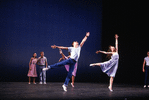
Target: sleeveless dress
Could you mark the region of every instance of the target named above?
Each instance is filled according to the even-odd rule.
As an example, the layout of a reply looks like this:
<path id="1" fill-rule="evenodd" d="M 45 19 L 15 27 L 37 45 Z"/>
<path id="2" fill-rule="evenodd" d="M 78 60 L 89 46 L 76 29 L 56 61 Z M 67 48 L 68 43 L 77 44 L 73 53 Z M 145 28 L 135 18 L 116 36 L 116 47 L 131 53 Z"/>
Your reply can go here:
<path id="1" fill-rule="evenodd" d="M 108 61 L 101 63 L 100 62 L 101 68 L 101 70 L 109 76 L 111 77 L 115 77 L 118 67 L 119 55 L 118 53 L 114 53 L 111 57 L 112 58 Z"/>
<path id="2" fill-rule="evenodd" d="M 28 75 L 26 76 L 31 77 L 37 77 L 36 65 L 37 59 L 33 59 L 30 66 L 31 70 L 29 68 Z"/>
<path id="3" fill-rule="evenodd" d="M 76 76 L 77 68 L 77 61 L 74 68 L 74 69 L 72 73 L 73 76 Z M 66 70 L 69 72 L 69 65 L 65 65 Z M 68 59 L 68 57 L 65 57 L 65 59 Z"/>

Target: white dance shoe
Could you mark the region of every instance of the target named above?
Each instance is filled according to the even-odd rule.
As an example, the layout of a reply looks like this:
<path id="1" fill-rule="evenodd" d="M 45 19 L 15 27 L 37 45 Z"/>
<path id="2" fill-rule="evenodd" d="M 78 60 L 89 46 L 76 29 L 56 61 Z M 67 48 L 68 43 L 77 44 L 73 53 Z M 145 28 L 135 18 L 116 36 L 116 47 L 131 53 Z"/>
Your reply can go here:
<path id="1" fill-rule="evenodd" d="M 146 85 L 144 85 L 144 88 L 148 87 L 149 89 L 149 84 L 148 86 Z"/>
<path id="2" fill-rule="evenodd" d="M 62 85 L 64 91 L 67 92 L 67 87 L 64 85 Z"/>
<path id="3" fill-rule="evenodd" d="M 42 82 L 38 83 L 41 84 L 42 84 Z"/>
<path id="4" fill-rule="evenodd" d="M 41 70 L 46 71 L 50 69 L 50 66 L 46 67 L 48 68 L 44 68 Z"/>
<path id="5" fill-rule="evenodd" d="M 71 86 L 74 87 L 74 86 L 71 82 Z"/>
<path id="6" fill-rule="evenodd" d="M 94 64 L 90 64 L 90 66 L 96 66 Z"/>

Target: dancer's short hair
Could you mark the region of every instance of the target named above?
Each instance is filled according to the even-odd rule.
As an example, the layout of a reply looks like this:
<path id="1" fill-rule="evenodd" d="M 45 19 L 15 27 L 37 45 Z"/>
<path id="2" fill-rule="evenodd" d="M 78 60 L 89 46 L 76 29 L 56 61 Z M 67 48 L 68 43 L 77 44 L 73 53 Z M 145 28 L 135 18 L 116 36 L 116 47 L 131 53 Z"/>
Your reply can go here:
<path id="1" fill-rule="evenodd" d="M 73 48 L 73 43 L 78 41 L 74 41 L 72 42 L 72 46 Z"/>
<path id="2" fill-rule="evenodd" d="M 73 41 L 72 43 L 72 47 L 73 47 L 73 43 L 77 41 Z"/>
<path id="3" fill-rule="evenodd" d="M 41 51 L 40 54 L 45 52 Z"/>

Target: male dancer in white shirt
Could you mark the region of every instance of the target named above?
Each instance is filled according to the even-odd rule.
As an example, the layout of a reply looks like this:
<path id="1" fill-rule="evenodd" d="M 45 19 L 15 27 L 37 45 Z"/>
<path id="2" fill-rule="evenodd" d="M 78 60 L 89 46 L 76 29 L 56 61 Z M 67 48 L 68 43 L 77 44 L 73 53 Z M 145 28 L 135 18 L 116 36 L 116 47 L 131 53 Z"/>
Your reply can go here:
<path id="1" fill-rule="evenodd" d="M 41 52 L 40 53 L 41 56 L 38 58 L 37 63 L 39 66 L 40 79 L 40 83 L 38 84 L 42 84 L 43 81 L 45 82 L 43 84 L 46 84 L 46 71 L 42 71 L 44 70 L 42 69 L 46 67 L 46 69 L 48 64 L 47 63 L 47 59 L 44 55 L 44 52 L 43 51 Z"/>
<path id="2" fill-rule="evenodd" d="M 149 50 L 147 53 L 147 57 L 144 58 L 143 67 L 143 72 L 145 72 L 145 79 L 144 88 L 146 88 L 148 84 L 148 88 L 149 86 L 149 78 L 148 74 L 149 68 Z M 146 67 L 145 65 L 146 63 Z"/>
<path id="3" fill-rule="evenodd" d="M 57 46 L 55 45 L 51 46 L 54 50 L 56 48 L 60 49 L 64 49 L 69 51 L 71 55 L 70 58 L 61 62 L 59 62 L 55 64 L 48 66 L 48 68 L 44 68 L 43 70 L 46 70 L 60 67 L 65 65 L 69 65 L 70 67 L 69 66 L 69 71 L 65 80 L 64 84 L 62 86 L 64 91 L 67 91 L 67 87 L 70 80 L 72 76 L 72 73 L 74 69 L 75 65 L 79 58 L 80 54 L 81 48 L 84 44 L 87 39 L 88 36 L 89 38 L 90 32 L 87 32 L 85 37 L 83 39 L 81 43 L 80 42 L 80 46 L 79 43 L 76 41 L 75 41 L 72 43 L 73 47 L 69 47 Z"/>

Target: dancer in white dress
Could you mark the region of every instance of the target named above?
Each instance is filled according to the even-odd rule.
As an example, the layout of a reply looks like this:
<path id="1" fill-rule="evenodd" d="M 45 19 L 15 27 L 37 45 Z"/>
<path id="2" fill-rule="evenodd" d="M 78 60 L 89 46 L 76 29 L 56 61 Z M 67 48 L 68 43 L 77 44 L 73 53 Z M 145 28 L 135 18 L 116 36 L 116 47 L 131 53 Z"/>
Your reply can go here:
<path id="1" fill-rule="evenodd" d="M 111 92 L 114 90 L 112 90 L 113 80 L 116 74 L 118 67 L 119 56 L 118 51 L 118 36 L 116 33 L 115 37 L 116 41 L 115 42 L 115 46 L 116 47 L 112 46 L 109 47 L 111 52 L 100 51 L 100 50 L 95 52 L 98 54 L 100 52 L 101 53 L 108 54 L 112 54 L 111 59 L 108 61 L 101 63 L 94 63 L 89 65 L 92 66 L 100 66 L 102 71 L 107 74 L 110 78 L 110 82 L 109 87 L 108 87 Z"/>

